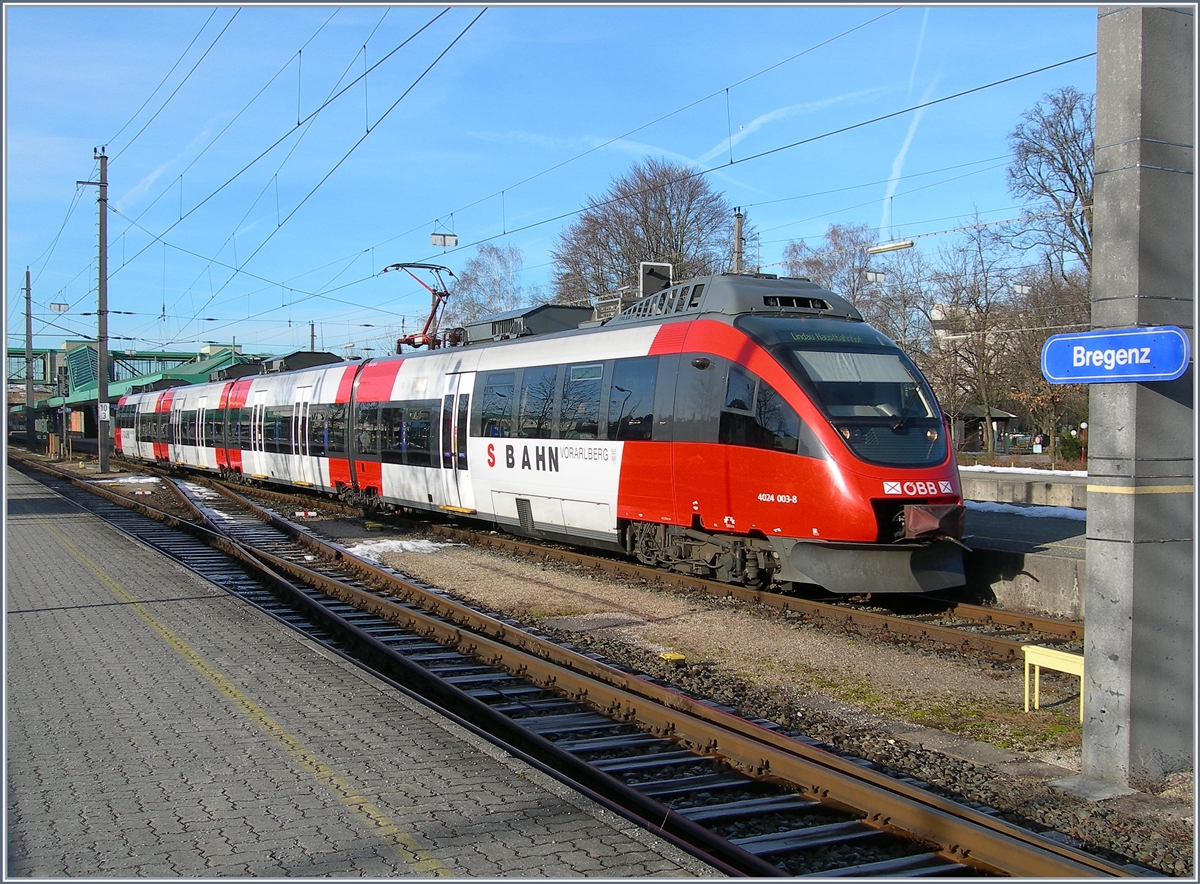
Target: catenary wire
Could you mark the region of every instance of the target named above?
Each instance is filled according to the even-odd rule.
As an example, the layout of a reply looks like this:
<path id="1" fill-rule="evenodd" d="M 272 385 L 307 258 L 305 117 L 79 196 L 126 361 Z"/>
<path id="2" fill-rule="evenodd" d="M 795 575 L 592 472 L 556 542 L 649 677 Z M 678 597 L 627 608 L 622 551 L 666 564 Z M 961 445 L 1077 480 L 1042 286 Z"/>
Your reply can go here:
<path id="1" fill-rule="evenodd" d="M 283 135 L 218 187 L 166 228 L 162 233 L 167 233 L 220 193 L 305 124 L 348 91 L 352 87 L 427 29 L 449 11 L 449 7 L 440 12 L 362 74 L 304 118 L 298 121 L 296 126 Z M 138 252 L 113 273 L 114 275 L 142 254 L 152 243 Z"/>
<path id="2" fill-rule="evenodd" d="M 120 136 L 146 107 L 178 67 L 216 14 L 220 7 L 215 7 L 171 68 L 139 108 L 106 143 L 108 144 L 115 143 Z"/>
<path id="3" fill-rule="evenodd" d="M 729 89 L 748 82 L 794 60 L 841 39 L 898 11 L 897 7 L 811 46 L 791 56 L 703 97 L 694 100 L 678 108 L 545 169 L 489 195 L 475 200 L 443 215 L 451 217 L 455 214 L 493 199 L 626 138 L 723 94 Z M 420 229 L 430 222 L 426 222 L 370 247 L 377 248 Z"/>
<path id="4" fill-rule="evenodd" d="M 747 162 L 754 159 L 804 144 L 810 143 L 818 138 L 826 137 L 886 119 L 927 106 L 943 102 L 994 86 L 1010 82 L 1019 78 L 1042 72 L 1062 65 L 1071 63 L 1095 55 L 1090 53 L 1079 57 L 1024 73 L 987 84 L 907 108 L 879 117 L 807 139 L 737 160 L 712 169 L 699 171 L 692 174 L 706 174 L 719 168 L 733 164 Z M 478 241 L 485 242 L 498 236 L 510 234 L 572 216 L 582 210 L 561 214 L 511 231 Z M 347 284 L 349 285 L 356 284 L 362 280 Z M 364 276 L 364 280 L 370 278 Z"/>
<path id="5" fill-rule="evenodd" d="M 269 180 L 245 214 L 237 223 L 234 228 L 234 230 L 218 250 L 216 254 L 220 254 L 226 246 L 233 240 L 236 235 L 236 232 L 246 220 L 254 208 L 270 188 L 272 182 L 275 182 L 278 187 L 278 176 L 294 153 L 299 147 L 305 137 L 311 129 L 311 127 L 315 122 L 316 118 L 314 118 L 305 124 L 307 128 L 298 136 L 291 148 L 283 159 L 276 168 L 274 176 Z M 351 61 L 338 79 L 335 84 L 330 90 L 329 96 L 336 92 L 342 81 L 346 77 L 354 63 L 357 60 L 358 54 L 357 52 L 355 56 Z M 385 9 L 379 20 L 368 36 L 366 42 L 369 42 L 370 39 L 382 24 L 387 15 L 389 10 Z M 190 291 L 196 284 L 206 271 L 211 265 L 211 259 L 193 281 L 191 286 L 190 286 L 184 291 Z M 333 18 L 332 14 L 315 34 L 303 45 L 307 46 Z M 183 296 L 182 293 L 173 305 L 172 308 L 176 307 Z M 229 268 L 235 270 L 236 270 L 236 266 Z"/>
<path id="6" fill-rule="evenodd" d="M 275 235 L 337 170 L 370 135 L 428 75 L 479 20 L 488 9 L 484 7 L 443 50 L 376 121 L 350 148 L 326 174 L 241 264 L 245 266 L 267 245 Z M 228 285 L 237 276 L 237 271 L 213 294 L 200 310 L 203 311 Z"/>
<path id="7" fill-rule="evenodd" d="M 110 162 L 115 162 L 146 130 L 166 107 L 208 55 L 235 20 L 242 9 L 238 8 L 230 18 L 208 47 L 190 70 L 158 109 L 126 145 L 111 158 Z"/>
<path id="8" fill-rule="evenodd" d="M 181 189 L 183 177 L 221 138 L 245 113 L 258 99 L 290 66 L 300 51 L 308 46 L 324 29 L 337 13 L 336 9 L 317 29 L 288 60 L 259 90 L 200 151 L 168 186 L 137 215 L 139 220 L 167 194 L 175 187 L 175 181 L 180 182 Z"/>

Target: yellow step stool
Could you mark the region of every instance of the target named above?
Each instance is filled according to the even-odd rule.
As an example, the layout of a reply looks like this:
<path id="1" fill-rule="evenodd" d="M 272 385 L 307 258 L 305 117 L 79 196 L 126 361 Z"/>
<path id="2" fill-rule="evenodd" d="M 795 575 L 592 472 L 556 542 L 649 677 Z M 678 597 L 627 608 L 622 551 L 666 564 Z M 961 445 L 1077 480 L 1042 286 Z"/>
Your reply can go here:
<path id="1" fill-rule="evenodd" d="M 1030 706 L 1029 693 L 1030 669 L 1033 668 L 1034 684 L 1034 709 L 1040 709 L 1040 671 L 1042 667 L 1078 676 L 1080 680 L 1080 721 L 1083 722 L 1083 690 L 1084 656 L 1035 645 L 1026 645 L 1022 647 L 1024 655 L 1024 711 L 1029 712 Z"/>

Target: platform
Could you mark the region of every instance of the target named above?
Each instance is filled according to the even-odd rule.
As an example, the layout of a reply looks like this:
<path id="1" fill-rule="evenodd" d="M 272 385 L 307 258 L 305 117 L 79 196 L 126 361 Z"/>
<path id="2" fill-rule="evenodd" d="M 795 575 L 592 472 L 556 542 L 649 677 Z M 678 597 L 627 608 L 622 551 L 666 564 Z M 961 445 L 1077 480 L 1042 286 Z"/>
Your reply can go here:
<path id="1" fill-rule="evenodd" d="M 1002 607 L 1083 620 L 1086 580 L 1086 520 L 1043 516 L 1056 510 L 1033 506 L 1027 509 L 1040 512 L 1038 517 L 1011 512 L 994 512 L 972 508 L 968 501 L 964 543 L 972 550 L 964 556 L 968 586 L 979 595 L 991 594 Z"/>
<path id="2" fill-rule="evenodd" d="M 7 877 L 454 877 L 711 876 L 713 871 L 669 844 L 591 802 L 166 558 L 114 529 L 10 467 L 7 483 Z"/>

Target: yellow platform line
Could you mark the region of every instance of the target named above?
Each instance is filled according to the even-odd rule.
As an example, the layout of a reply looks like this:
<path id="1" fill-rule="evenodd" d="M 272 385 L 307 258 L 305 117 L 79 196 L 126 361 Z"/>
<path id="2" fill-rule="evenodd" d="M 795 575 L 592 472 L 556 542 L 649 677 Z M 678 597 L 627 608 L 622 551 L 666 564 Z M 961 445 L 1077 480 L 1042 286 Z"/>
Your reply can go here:
<path id="1" fill-rule="evenodd" d="M 361 821 L 365 823 L 391 845 L 399 857 L 415 871 L 426 876 L 451 876 L 451 871 L 419 847 L 416 841 L 370 801 L 277 722 L 263 709 L 121 587 L 116 581 L 80 551 L 62 534 L 44 519 L 37 519 L 57 541 L 87 567 L 147 624 L 265 733 L 275 739 L 293 761 L 319 782 Z"/>

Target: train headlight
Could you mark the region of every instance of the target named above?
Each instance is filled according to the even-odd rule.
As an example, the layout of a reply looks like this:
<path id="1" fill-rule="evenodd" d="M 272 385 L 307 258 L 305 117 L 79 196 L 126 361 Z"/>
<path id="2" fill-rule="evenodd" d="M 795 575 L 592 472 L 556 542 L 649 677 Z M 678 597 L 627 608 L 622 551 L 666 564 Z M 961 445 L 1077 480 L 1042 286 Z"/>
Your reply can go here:
<path id="1" fill-rule="evenodd" d="M 939 437 L 938 430 L 934 429 L 929 429 L 926 433 L 926 438 L 931 442 L 936 442 Z"/>

